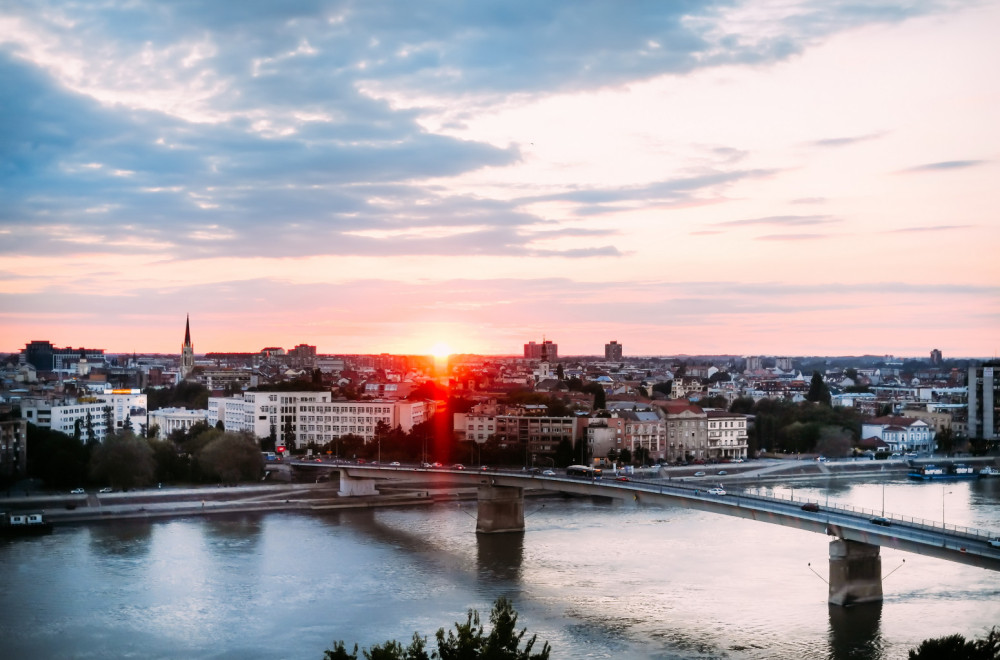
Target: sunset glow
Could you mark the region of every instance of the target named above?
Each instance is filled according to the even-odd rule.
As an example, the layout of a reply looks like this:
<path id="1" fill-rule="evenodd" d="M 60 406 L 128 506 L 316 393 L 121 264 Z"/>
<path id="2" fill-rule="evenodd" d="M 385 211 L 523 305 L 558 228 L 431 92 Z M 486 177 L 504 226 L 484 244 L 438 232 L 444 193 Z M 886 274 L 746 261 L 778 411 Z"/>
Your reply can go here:
<path id="1" fill-rule="evenodd" d="M 671 3 L 621 7 L 603 2 L 542 3 L 499 12 L 461 2 L 428 14 L 417 5 L 275 3 L 265 11 L 230 3 L 167 4 L 138 0 L 130 3 L 6 3 L 0 10 L 0 76 L 9 131 L 0 156 L 0 351 L 15 352 L 32 340 L 126 352 L 178 352 L 188 313 L 197 353 L 311 344 L 321 353 L 518 354 L 526 341 L 555 340 L 563 355 L 598 355 L 611 338 L 622 342 L 626 354 L 861 354 L 993 356 L 1000 350 L 1000 159 L 999 3 L 886 1 L 872 7 L 799 1 Z"/>

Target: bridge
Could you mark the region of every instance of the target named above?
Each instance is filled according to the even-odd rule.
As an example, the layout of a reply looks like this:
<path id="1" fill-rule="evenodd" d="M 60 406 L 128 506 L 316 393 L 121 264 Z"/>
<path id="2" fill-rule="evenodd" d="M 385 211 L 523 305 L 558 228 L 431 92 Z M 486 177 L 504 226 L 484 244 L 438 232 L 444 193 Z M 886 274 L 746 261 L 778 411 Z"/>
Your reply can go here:
<path id="1" fill-rule="evenodd" d="M 379 480 L 471 486 L 478 487 L 477 533 L 522 532 L 524 528 L 524 490 L 532 489 L 586 496 L 608 497 L 648 505 L 670 505 L 776 524 L 830 536 L 829 603 L 838 605 L 882 601 L 880 548 L 883 546 L 1000 572 L 1000 549 L 989 542 L 1000 534 L 852 507 L 769 496 L 744 491 L 713 494 L 703 486 L 635 480 L 625 481 L 581 478 L 496 469 L 462 469 L 304 462 L 292 464 L 297 467 L 335 470 L 340 473 L 340 496 L 376 495 Z"/>

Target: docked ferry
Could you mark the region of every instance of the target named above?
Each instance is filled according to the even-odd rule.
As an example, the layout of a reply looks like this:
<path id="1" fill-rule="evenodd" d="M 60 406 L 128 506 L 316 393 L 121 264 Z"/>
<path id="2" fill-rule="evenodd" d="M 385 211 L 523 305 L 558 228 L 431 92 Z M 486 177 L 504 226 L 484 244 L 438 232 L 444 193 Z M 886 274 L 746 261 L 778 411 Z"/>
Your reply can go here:
<path id="1" fill-rule="evenodd" d="M 917 480 L 944 480 L 967 479 L 976 478 L 978 475 L 974 467 L 964 464 L 954 464 L 947 466 L 941 466 L 930 464 L 924 465 L 914 465 L 909 472 L 909 478 Z"/>
<path id="2" fill-rule="evenodd" d="M 979 472 L 979 478 L 985 478 L 1000 477 L 1000 469 L 991 466 L 987 466 L 982 468 Z"/>

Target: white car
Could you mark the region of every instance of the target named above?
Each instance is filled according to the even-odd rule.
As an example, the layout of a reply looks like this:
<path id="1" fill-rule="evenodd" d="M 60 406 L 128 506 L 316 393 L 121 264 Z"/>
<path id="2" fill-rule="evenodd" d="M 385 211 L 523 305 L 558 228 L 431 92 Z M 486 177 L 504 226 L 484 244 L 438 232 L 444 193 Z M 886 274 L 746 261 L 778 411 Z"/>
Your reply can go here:
<path id="1" fill-rule="evenodd" d="M 541 474 L 544 476 L 556 476 L 556 474 L 553 470 L 549 469 L 545 469 Z"/>
<path id="2" fill-rule="evenodd" d="M 714 487 L 707 490 L 708 494 L 713 495 L 725 495 L 726 491 L 720 487 Z"/>
<path id="3" fill-rule="evenodd" d="M 1000 537 L 996 538 L 988 539 L 987 543 L 991 546 L 995 548 L 1000 548 Z"/>
<path id="4" fill-rule="evenodd" d="M 85 494 L 85 490 L 82 488 L 76 488 L 72 490 L 69 492 L 72 494 Z"/>
<path id="5" fill-rule="evenodd" d="M 112 488 L 108 487 L 104 487 L 99 490 L 99 493 L 111 493 L 113 492 Z"/>

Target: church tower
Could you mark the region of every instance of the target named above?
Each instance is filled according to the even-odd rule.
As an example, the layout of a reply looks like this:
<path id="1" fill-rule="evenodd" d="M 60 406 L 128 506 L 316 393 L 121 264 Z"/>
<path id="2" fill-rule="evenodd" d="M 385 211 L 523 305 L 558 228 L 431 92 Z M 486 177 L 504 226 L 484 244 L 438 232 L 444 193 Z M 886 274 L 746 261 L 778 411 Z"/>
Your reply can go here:
<path id="1" fill-rule="evenodd" d="M 182 347 L 180 365 L 180 375 L 182 379 L 186 379 L 192 372 L 194 368 L 194 355 L 193 346 L 191 340 L 189 314 L 187 317 L 184 341 Z"/>

